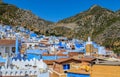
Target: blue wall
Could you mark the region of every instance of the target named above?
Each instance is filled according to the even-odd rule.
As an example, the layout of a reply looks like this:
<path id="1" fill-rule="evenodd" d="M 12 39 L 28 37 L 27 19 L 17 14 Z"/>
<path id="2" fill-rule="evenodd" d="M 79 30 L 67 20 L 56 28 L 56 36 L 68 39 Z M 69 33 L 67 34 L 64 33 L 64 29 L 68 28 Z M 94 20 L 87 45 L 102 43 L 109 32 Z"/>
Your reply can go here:
<path id="1" fill-rule="evenodd" d="M 56 57 L 54 56 L 42 56 L 43 60 L 56 60 Z M 57 59 L 62 58 L 67 58 L 67 56 L 57 56 Z"/>
<path id="2" fill-rule="evenodd" d="M 29 60 L 35 58 L 36 59 L 40 59 L 40 55 L 32 54 L 27 54 L 28 61 Z"/>
<path id="3" fill-rule="evenodd" d="M 6 62 L 6 59 L 3 59 L 0 55 L 0 62 Z"/>
<path id="4" fill-rule="evenodd" d="M 67 73 L 67 77 L 90 77 L 90 75 L 88 74 L 81 74 L 71 73 Z"/>
<path id="5" fill-rule="evenodd" d="M 15 51 L 16 55 L 19 53 L 19 45 L 18 36 L 16 36 L 16 47 L 15 45 L 16 49 Z"/>
<path id="6" fill-rule="evenodd" d="M 27 57 L 29 60 L 34 58 L 39 59 L 40 59 L 40 55 L 32 54 L 27 54 Z M 56 60 L 56 57 L 54 56 L 42 56 L 42 59 L 45 60 Z M 62 58 L 67 58 L 67 56 L 57 56 L 57 59 Z"/>

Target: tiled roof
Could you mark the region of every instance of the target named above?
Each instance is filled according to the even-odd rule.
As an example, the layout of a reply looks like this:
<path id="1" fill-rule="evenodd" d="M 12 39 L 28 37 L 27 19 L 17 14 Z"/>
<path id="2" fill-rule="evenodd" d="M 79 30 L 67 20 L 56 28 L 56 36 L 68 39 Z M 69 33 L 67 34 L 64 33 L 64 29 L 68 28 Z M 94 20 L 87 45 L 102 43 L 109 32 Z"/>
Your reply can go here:
<path id="1" fill-rule="evenodd" d="M 62 58 L 57 60 L 54 62 L 59 63 L 61 63 L 71 60 L 81 61 L 79 62 L 83 61 L 90 62 L 96 59 L 94 58 L 79 58 L 81 59 L 77 58 Z"/>
<path id="2" fill-rule="evenodd" d="M 0 45 L 15 45 L 15 42 L 17 41 L 13 40 L 0 39 Z"/>
<path id="3" fill-rule="evenodd" d="M 42 40 L 39 42 L 48 42 L 48 40 Z"/>
<path id="4" fill-rule="evenodd" d="M 66 50 L 64 49 L 59 50 L 62 52 L 66 52 Z"/>
<path id="5" fill-rule="evenodd" d="M 94 58 L 89 58 L 83 57 L 85 58 L 80 58 L 81 61 L 85 61 L 90 62 L 96 59 Z"/>
<path id="6" fill-rule="evenodd" d="M 79 54 L 83 54 L 83 52 L 70 52 L 67 54 L 71 57 L 75 56 Z"/>
<path id="7" fill-rule="evenodd" d="M 59 63 L 63 63 L 67 61 L 72 60 L 80 61 L 81 62 L 79 59 L 69 58 L 61 58 L 59 59 L 54 62 Z"/>
<path id="8" fill-rule="evenodd" d="M 44 60 L 44 62 L 48 65 L 53 65 L 53 62 L 55 62 L 55 60 Z"/>
<path id="9" fill-rule="evenodd" d="M 0 66 L 4 66 L 6 64 L 4 62 L 0 62 Z"/>

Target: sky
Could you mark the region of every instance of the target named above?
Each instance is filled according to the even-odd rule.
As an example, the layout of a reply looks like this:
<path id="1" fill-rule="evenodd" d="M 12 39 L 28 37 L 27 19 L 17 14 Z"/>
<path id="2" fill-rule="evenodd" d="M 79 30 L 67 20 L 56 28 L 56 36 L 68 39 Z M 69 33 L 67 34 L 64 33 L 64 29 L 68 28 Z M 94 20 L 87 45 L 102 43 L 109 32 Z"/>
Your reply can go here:
<path id="1" fill-rule="evenodd" d="M 88 10 L 91 6 L 95 5 L 95 4 L 108 9 L 114 11 L 120 10 L 120 0 L 2 0 L 6 3 L 12 4 L 15 5 L 20 8 L 27 10 L 31 10 L 33 14 L 37 15 L 38 16 L 43 19 L 54 22 L 56 22 L 65 18 L 67 18 L 71 16 L 73 16 L 81 12 Z"/>

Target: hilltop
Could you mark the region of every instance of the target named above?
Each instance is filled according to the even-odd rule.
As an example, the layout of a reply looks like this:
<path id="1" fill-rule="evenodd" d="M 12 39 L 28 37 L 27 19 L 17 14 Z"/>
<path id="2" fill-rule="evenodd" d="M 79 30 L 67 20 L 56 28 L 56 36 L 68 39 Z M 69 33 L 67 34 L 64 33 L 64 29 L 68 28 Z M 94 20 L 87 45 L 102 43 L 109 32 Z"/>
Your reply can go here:
<path id="1" fill-rule="evenodd" d="M 24 10 L 16 7 L 16 6 L 4 3 L 0 3 L 0 23 L 9 25 L 18 26 L 16 25 L 24 26 L 24 27 L 34 31 L 38 34 L 52 35 L 59 36 L 63 36 L 67 37 L 71 39 L 72 38 L 76 38 L 84 40 L 87 40 L 87 37 L 90 36 L 92 37 L 92 40 L 98 43 L 107 47 L 108 47 L 112 48 L 115 52 L 119 52 L 120 54 L 120 11 L 113 12 L 113 11 L 107 9 L 97 5 L 95 5 L 90 8 L 86 11 L 80 13 L 68 18 L 66 18 L 56 23 L 53 23 L 40 18 L 32 13 L 32 12 L 28 10 Z"/>
<path id="2" fill-rule="evenodd" d="M 60 35 L 67 36 L 69 38 L 77 38 L 85 40 L 87 40 L 87 37 L 90 36 L 92 37 L 92 40 L 98 43 L 107 47 L 109 47 L 113 49 L 114 51 L 119 52 L 120 50 L 120 11 L 114 12 L 105 8 L 101 7 L 97 5 L 95 5 L 93 6 L 86 11 L 83 12 L 71 17 L 67 18 L 64 19 L 55 24 L 56 25 L 50 30 L 50 34 L 52 29 L 52 33 L 53 31 L 55 35 Z"/>
<path id="3" fill-rule="evenodd" d="M 33 30 L 37 32 L 41 32 L 42 34 L 42 30 L 39 29 L 42 28 L 44 27 L 42 26 L 46 27 L 53 22 L 47 21 L 45 20 L 40 18 L 32 13 L 32 12 L 28 10 L 24 10 L 17 7 L 13 5 L 5 3 L 1 3 L 0 1 L 0 23 L 6 25 L 19 26 L 17 25 L 24 26 L 26 28 L 31 29 L 29 30 Z"/>

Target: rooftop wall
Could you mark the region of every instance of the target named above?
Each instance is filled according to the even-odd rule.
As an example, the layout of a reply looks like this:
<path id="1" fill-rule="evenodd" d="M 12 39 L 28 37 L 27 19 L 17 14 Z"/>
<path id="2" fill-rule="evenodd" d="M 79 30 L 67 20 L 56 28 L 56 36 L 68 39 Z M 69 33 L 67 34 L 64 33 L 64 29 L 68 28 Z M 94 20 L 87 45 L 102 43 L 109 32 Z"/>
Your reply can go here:
<path id="1" fill-rule="evenodd" d="M 108 65 L 93 65 L 91 73 L 91 76 L 89 77 L 120 77 L 120 66 L 116 66 Z"/>

